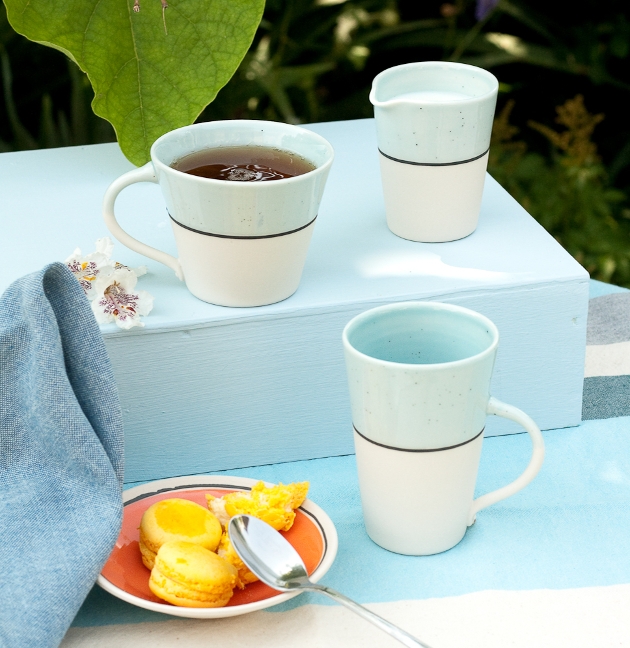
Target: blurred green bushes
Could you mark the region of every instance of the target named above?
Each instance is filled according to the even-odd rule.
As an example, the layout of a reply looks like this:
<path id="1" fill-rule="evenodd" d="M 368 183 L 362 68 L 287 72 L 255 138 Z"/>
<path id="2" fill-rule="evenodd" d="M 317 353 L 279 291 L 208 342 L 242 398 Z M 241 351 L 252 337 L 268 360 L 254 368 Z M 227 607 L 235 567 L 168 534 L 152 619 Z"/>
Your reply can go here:
<path id="1" fill-rule="evenodd" d="M 630 8 L 626 0 L 595 1 L 489 0 L 454 0 L 450 2 L 406 0 L 267 0 L 265 14 L 251 49 L 231 81 L 199 119 L 258 118 L 300 123 L 369 117 L 373 114 L 368 98 L 372 78 L 383 69 L 402 63 L 420 60 L 455 60 L 491 69 L 501 82 L 496 126 L 491 153 L 490 171 L 591 273 L 593 277 L 630 287 L 630 44 Z M 0 151 L 112 141 L 114 132 L 107 123 L 94 116 L 89 107 L 92 93 L 85 77 L 60 53 L 26 41 L 11 30 L 0 4 L 0 64 L 2 87 L 0 98 Z"/>
<path id="2" fill-rule="evenodd" d="M 592 115 L 585 109 L 583 95 L 578 95 L 556 108 L 558 129 L 530 120 L 527 127 L 540 133 L 552 146 L 547 156 L 528 150 L 527 144 L 516 137 L 520 130 L 509 123 L 510 114 L 514 106 L 513 100 L 508 102 L 495 120 L 489 162 L 489 172 L 590 272 L 592 277 L 630 287 L 630 207 L 627 193 L 614 186 L 591 138 L 596 125 L 604 119 L 604 114 Z"/>

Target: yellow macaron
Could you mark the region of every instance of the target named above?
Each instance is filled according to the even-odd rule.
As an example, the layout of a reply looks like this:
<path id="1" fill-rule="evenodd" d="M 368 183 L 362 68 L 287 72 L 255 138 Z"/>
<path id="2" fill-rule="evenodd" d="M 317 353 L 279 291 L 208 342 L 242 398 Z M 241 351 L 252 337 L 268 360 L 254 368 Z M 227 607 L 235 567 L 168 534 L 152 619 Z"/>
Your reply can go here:
<path id="1" fill-rule="evenodd" d="M 163 544 L 170 541 L 184 541 L 199 545 L 210 551 L 215 551 L 221 538 L 222 528 L 215 515 L 206 508 L 188 500 L 177 498 L 172 498 L 160 501 L 150 506 L 143 514 L 139 531 L 139 543 L 143 564 L 149 569 L 153 568 L 156 555 Z"/>
<path id="2" fill-rule="evenodd" d="M 158 551 L 149 581 L 149 587 L 156 596 L 176 606 L 193 607 L 223 607 L 229 602 L 237 582 L 237 570 L 216 554 L 200 545 L 181 541 L 170 541 L 163 544 Z"/>

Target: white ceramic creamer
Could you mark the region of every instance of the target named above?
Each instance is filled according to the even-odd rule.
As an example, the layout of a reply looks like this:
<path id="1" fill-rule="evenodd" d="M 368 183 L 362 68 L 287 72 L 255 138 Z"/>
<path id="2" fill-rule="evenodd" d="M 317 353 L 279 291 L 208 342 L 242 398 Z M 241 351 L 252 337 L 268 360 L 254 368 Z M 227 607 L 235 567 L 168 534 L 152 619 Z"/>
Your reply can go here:
<path id="1" fill-rule="evenodd" d="M 370 95 L 375 114 L 387 223 L 392 232 L 405 239 L 427 242 L 444 242 L 459 239 L 471 234 L 477 226 L 483 189 L 499 82 L 490 72 L 473 66 L 446 62 L 418 62 L 390 68 L 375 77 Z"/>

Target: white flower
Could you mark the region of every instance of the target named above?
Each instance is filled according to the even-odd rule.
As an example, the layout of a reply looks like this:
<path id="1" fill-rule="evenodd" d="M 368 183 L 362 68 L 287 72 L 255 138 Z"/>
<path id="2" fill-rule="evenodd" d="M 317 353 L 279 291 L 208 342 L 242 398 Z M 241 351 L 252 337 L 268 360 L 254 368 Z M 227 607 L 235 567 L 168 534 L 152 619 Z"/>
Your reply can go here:
<path id="1" fill-rule="evenodd" d="M 98 276 L 104 274 L 108 274 L 115 268 L 115 262 L 110 259 L 113 248 L 113 242 L 107 237 L 96 240 L 96 251 L 85 256 L 82 255 L 80 248 L 76 248 L 72 255 L 65 260 L 67 266 L 73 273 L 82 287 L 86 295 L 90 300 L 94 298 L 94 294 L 93 285 Z"/>
<path id="2" fill-rule="evenodd" d="M 134 289 L 137 282 L 137 277 L 134 271 L 124 266 L 120 266 L 107 276 L 98 278 L 94 286 L 95 296 L 92 300 L 91 306 L 97 321 L 101 323 L 115 322 L 120 328 L 129 329 L 135 326 L 145 326 L 139 317 L 149 314 L 153 307 L 153 297 L 146 291 Z"/>
<path id="3" fill-rule="evenodd" d="M 145 265 L 132 269 L 111 259 L 114 243 L 107 237 L 96 240 L 96 251 L 84 257 L 78 247 L 65 263 L 78 280 L 90 302 L 97 321 L 101 323 L 115 322 L 120 328 L 129 329 L 135 326 L 144 326 L 139 316 L 147 315 L 153 308 L 153 298 L 147 291 L 135 290 L 137 278 L 147 273 Z"/>

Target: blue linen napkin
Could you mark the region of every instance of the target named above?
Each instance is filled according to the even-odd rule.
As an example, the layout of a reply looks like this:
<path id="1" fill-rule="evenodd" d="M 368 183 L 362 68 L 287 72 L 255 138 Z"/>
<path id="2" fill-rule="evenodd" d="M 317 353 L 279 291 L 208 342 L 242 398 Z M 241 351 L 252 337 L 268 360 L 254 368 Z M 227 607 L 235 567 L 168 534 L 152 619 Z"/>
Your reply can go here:
<path id="1" fill-rule="evenodd" d="M 58 646 L 107 559 L 119 534 L 122 517 L 123 440 L 122 417 L 113 373 L 100 331 L 80 285 L 65 265 L 58 262 L 14 282 L 0 299 L 0 645 L 6 648 Z"/>

